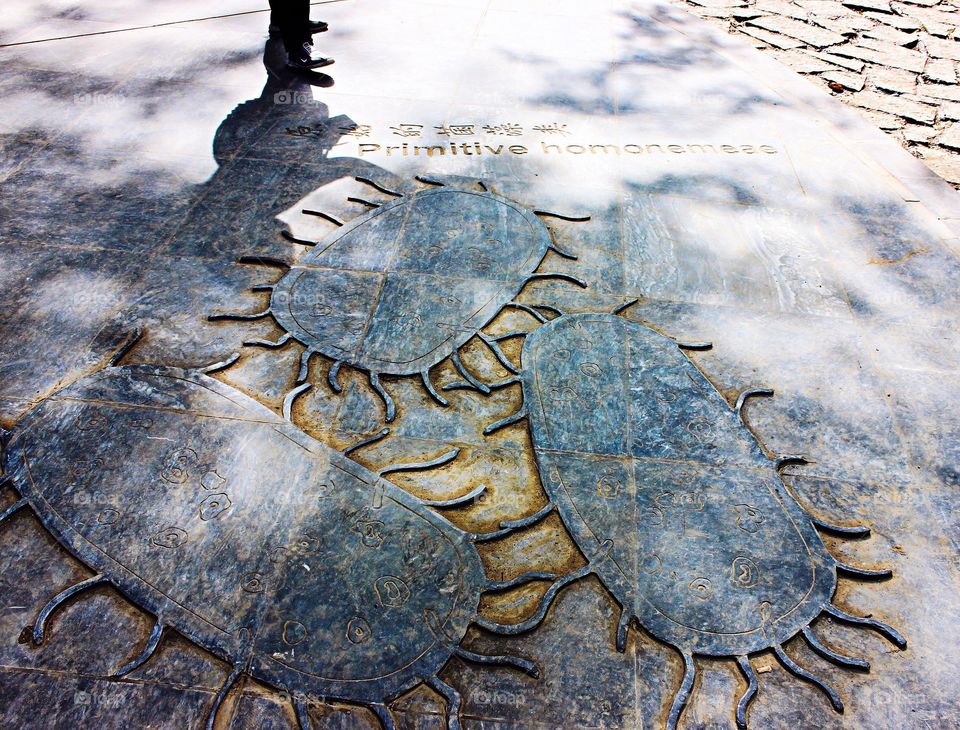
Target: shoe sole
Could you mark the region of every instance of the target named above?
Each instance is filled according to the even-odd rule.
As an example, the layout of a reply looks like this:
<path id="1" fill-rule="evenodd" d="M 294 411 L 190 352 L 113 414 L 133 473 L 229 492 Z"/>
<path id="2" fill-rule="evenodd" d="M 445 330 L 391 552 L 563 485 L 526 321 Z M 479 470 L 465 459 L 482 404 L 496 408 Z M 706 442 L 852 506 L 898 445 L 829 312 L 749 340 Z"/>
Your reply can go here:
<path id="1" fill-rule="evenodd" d="M 310 64 L 299 64 L 291 62 L 286 63 L 289 67 L 298 70 L 312 70 L 332 65 L 335 63 L 335 59 L 324 59 L 324 61 Z"/>

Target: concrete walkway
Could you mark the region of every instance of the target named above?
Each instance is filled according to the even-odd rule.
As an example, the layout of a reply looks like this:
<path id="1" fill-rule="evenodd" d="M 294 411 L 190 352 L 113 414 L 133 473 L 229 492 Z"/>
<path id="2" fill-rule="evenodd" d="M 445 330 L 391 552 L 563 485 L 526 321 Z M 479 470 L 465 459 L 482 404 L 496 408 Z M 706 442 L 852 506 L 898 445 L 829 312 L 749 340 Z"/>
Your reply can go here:
<path id="1" fill-rule="evenodd" d="M 742 0 L 676 0 L 675 4 L 748 40 L 782 63 L 832 92 L 839 100 L 855 108 L 879 128 L 888 132 L 944 179 L 960 187 L 960 92 L 957 69 L 960 58 L 960 6 L 948 0 L 846 0 Z"/>
<path id="2" fill-rule="evenodd" d="M 0 22 L 0 427 L 4 428 L 0 496 L 0 726 L 53 728 L 285 728 L 521 730 L 736 727 L 738 714 L 751 728 L 896 728 L 958 726 L 960 485 L 960 194 L 872 122 L 748 42 L 660 0 L 342 0 L 313 7 L 331 29 L 316 40 L 337 64 L 309 76 L 287 70 L 263 1 L 7 0 Z"/>

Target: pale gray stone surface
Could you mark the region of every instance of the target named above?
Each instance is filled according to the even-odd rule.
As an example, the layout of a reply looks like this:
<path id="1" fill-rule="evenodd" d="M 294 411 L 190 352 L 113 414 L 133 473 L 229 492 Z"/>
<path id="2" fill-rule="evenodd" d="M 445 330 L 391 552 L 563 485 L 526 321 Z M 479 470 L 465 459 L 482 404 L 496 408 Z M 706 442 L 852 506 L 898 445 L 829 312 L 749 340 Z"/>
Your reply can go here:
<path id="1" fill-rule="evenodd" d="M 934 106 L 912 101 L 901 97 L 893 97 L 879 94 L 874 92 L 865 91 L 852 98 L 855 104 L 866 108 L 884 112 L 913 121 L 925 123 L 932 123 L 936 117 L 936 110 Z"/>
<path id="2" fill-rule="evenodd" d="M 864 76 L 841 71 L 832 71 L 827 73 L 823 74 L 823 78 L 852 91 L 859 91 L 863 89 L 865 82 Z"/>
<path id="3" fill-rule="evenodd" d="M 960 677 L 960 195 L 851 108 L 750 45 L 678 9 L 658 2 L 344 2 L 315 7 L 332 25 L 317 41 L 337 61 L 313 86 L 279 71 L 260 3 L 133 3 L 55 8 L 20 1 L 4 8 L 0 80 L 0 426 L 12 429 L 51 394 L 106 368 L 110 358 L 137 326 L 144 331 L 128 363 L 190 369 L 241 353 L 240 362 L 213 375 L 227 391 L 258 401 L 295 441 L 297 430 L 339 451 L 385 427 L 384 400 L 370 386 L 369 373 L 346 364 L 329 388 L 331 359 L 318 354 L 307 361 L 310 388 L 291 401 L 306 350 L 270 320 L 210 321 L 213 312 L 257 313 L 288 263 L 323 250 L 294 242 L 330 241 L 376 206 L 437 188 L 416 175 L 540 217 L 557 247 L 536 270 L 569 278 L 532 280 L 515 301 L 551 319 L 556 313 L 614 318 L 610 312 L 636 299 L 620 318 L 711 350 L 691 350 L 682 359 L 685 388 L 704 388 L 729 421 L 740 392 L 767 386 L 774 396 L 749 399 L 743 411 L 747 425 L 771 454 L 802 454 L 810 459 L 784 468 L 784 483 L 809 513 L 847 526 L 871 525 L 872 537 L 856 541 L 826 537 L 826 550 L 848 564 L 892 569 L 888 580 L 841 579 L 834 600 L 850 612 L 895 624 L 908 640 L 904 651 L 876 633 L 820 617 L 813 630 L 827 644 L 871 663 L 870 675 L 840 668 L 816 655 L 800 636 L 785 642 L 784 653 L 834 686 L 846 711 L 838 715 L 818 688 L 786 671 L 769 651 L 750 658 L 760 689 L 747 717 L 752 727 L 878 728 L 957 725 L 956 680 Z M 231 667 L 174 631 L 167 632 L 152 660 L 121 680 L 106 677 L 137 655 L 156 618 L 106 584 L 73 599 L 52 617 L 39 647 L 30 640 L 39 609 L 56 593 L 92 574 L 26 510 L 0 526 L 0 716 L 5 726 L 54 728 L 201 727 Z M 511 669 L 451 659 L 439 676 L 462 695 L 460 714 L 466 729 L 663 728 L 683 677 L 683 661 L 669 645 L 631 626 L 623 653 L 616 651 L 620 607 L 607 585 L 588 577 L 561 591 L 540 628 L 514 639 L 472 627 L 462 643 L 476 653 L 522 655 L 538 664 L 540 680 Z M 451 357 L 445 357 L 426 376 L 450 404 L 442 408 L 417 376 L 383 375 L 382 385 L 397 405 L 388 436 L 348 456 L 371 471 L 460 449 L 455 460 L 432 472 L 387 475 L 396 486 L 425 500 L 486 488 L 482 500 L 443 514 L 461 530 L 492 532 L 545 506 L 531 430 L 522 420 L 491 434 L 484 429 L 523 406 L 519 385 L 504 384 L 490 393 L 456 386 L 464 381 Z M 472 206 L 439 215 L 421 226 L 406 272 L 451 250 L 494 272 L 517 234 L 505 209 L 476 215 Z M 496 544 L 479 545 L 484 572 L 506 582 L 531 570 L 565 576 L 581 569 L 584 553 L 556 514 Z M 697 678 L 679 727 L 734 727 L 736 703 L 748 687 L 733 659 L 694 658 Z M 252 680 L 236 685 L 223 705 L 222 728 L 295 728 L 291 698 Z M 649 494 L 670 511 L 671 524 L 720 562 L 715 527 L 698 514 L 682 459 L 664 470 L 679 487 Z M 577 364 L 580 381 L 599 372 L 630 372 L 616 384 L 639 403 L 672 403 L 642 358 Z M 443 729 L 451 703 L 419 684 L 389 704 L 400 727 Z M 380 325 L 412 350 L 423 343 L 402 338 L 424 324 L 419 306 L 458 308 L 443 285 L 424 284 Z M 496 621 L 519 622 L 535 613 L 546 582 L 482 599 L 479 614 Z M 308 696 L 314 727 L 377 728 L 372 711 Z M 383 263 L 371 225 L 327 272 L 332 284 Z M 462 366 L 483 382 L 496 383 L 512 375 L 492 349 L 474 337 L 461 351 Z M 303 476 L 282 479 L 293 467 L 284 450 L 257 459 L 252 473 L 294 495 Z M 158 482 L 133 452 L 119 452 L 104 474 L 137 475 L 131 486 L 109 496 L 134 495 Z M 344 337 L 362 337 L 371 299 L 359 287 L 344 292 Z M 542 322 L 521 307 L 502 311 L 483 330 L 490 337 L 535 330 Z M 586 462 L 584 505 L 620 492 Z M 711 429 L 667 420 L 648 431 L 693 443 Z M 565 403 L 572 420 L 599 412 L 595 400 L 572 408 L 577 393 L 549 388 L 543 397 Z M 302 316 L 325 317 L 334 309 L 321 292 L 293 302 Z M 619 345 L 586 331 L 570 336 L 579 356 Z M 236 571 L 238 555 L 203 555 L 211 580 Z M 859 97 L 950 111 L 865 85 Z M 344 578 L 342 595 L 370 596 L 388 583 Z M 263 525 L 284 514 L 248 474 L 244 483 L 265 503 Z M 709 587 L 695 576 L 681 585 L 693 614 Z M 501 348 L 512 367 L 523 370 L 522 337 L 506 337 Z M 98 504 L 104 493 L 61 496 L 75 507 Z M 947 147 L 930 160 L 959 181 Z M 845 14 L 834 3 L 794 5 L 804 11 Z M 64 487 L 83 490 L 84 459 Z M 859 75 L 867 63 L 836 60 L 834 66 Z M 882 123 L 908 128 L 904 117 L 880 110 Z M 98 448 L 137 439 L 112 439 L 105 421 Z M 742 560 L 717 580 L 744 578 Z M 377 537 L 368 519 L 350 537 Z M 747 602 L 744 616 L 764 615 L 761 601 Z"/>
<path id="4" fill-rule="evenodd" d="M 744 25 L 737 16 L 712 13 L 713 20 L 727 22 L 730 31 L 744 33 L 773 49 L 789 49 L 789 54 L 773 54 L 785 65 L 825 85 L 842 100 L 862 110 L 864 117 L 897 137 L 906 148 L 951 182 L 956 178 L 949 160 L 955 149 L 950 143 L 950 125 L 957 119 L 953 105 L 959 100 L 957 65 L 960 60 L 960 43 L 957 38 L 960 16 L 956 5 L 945 0 L 916 0 L 888 3 L 884 0 L 856 0 L 842 4 L 828 0 L 799 0 L 775 3 L 747 2 L 745 8 L 760 12 Z M 865 80 L 816 64 L 817 59 L 858 73 L 866 72 Z M 930 126 L 931 134 L 902 131 L 918 123 Z M 697 13 L 696 7 L 683 0 L 675 1 Z"/>
<path id="5" fill-rule="evenodd" d="M 915 89 L 917 82 L 916 76 L 908 72 L 890 68 L 878 68 L 869 70 L 868 76 L 873 85 L 884 91 L 895 92 L 901 94 L 911 94 Z"/>

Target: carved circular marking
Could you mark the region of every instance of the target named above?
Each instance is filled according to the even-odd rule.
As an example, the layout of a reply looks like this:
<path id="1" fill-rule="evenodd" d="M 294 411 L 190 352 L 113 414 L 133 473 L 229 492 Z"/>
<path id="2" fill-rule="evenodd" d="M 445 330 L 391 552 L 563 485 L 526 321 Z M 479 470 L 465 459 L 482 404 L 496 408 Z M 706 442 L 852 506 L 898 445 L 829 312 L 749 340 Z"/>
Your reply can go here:
<path id="1" fill-rule="evenodd" d="M 711 581 L 703 577 L 699 577 L 690 582 L 688 589 L 693 596 L 699 599 L 705 600 L 711 597 L 713 590 Z"/>
<path id="2" fill-rule="evenodd" d="M 663 492 L 655 498 L 655 502 L 662 507 L 671 507 L 677 505 L 677 497 L 675 493 L 671 492 Z"/>
<path id="3" fill-rule="evenodd" d="M 189 477 L 188 467 L 195 465 L 199 459 L 197 452 L 188 447 L 182 447 L 169 452 L 164 461 L 160 474 L 161 478 L 171 483 L 178 484 L 182 484 L 186 482 Z"/>
<path id="4" fill-rule="evenodd" d="M 371 628 L 368 622 L 361 617 L 357 616 L 348 621 L 346 632 L 346 636 L 350 642 L 357 645 L 362 644 L 371 638 L 372 632 Z"/>
<path id="5" fill-rule="evenodd" d="M 384 540 L 383 531 L 385 526 L 383 522 L 378 520 L 372 520 L 360 519 L 353 525 L 353 531 L 359 535 L 361 543 L 366 547 L 374 548 L 378 548 L 383 544 Z"/>
<path id="6" fill-rule="evenodd" d="M 680 494 L 677 502 L 680 507 L 688 510 L 703 511 L 705 504 L 705 498 L 701 492 L 686 492 Z"/>
<path id="7" fill-rule="evenodd" d="M 415 312 L 403 312 L 401 311 L 392 318 L 394 329 L 398 335 L 406 335 L 415 331 L 422 325 L 422 318 L 420 314 Z"/>
<path id="8" fill-rule="evenodd" d="M 305 533 L 298 537 L 296 541 L 292 547 L 291 551 L 300 556 L 307 556 L 315 554 L 320 550 L 321 544 L 320 539 L 311 535 Z"/>
<path id="9" fill-rule="evenodd" d="M 656 399 L 661 402 L 666 403 L 671 403 L 676 402 L 679 396 L 675 391 L 668 390 L 664 391 L 658 391 L 655 395 Z"/>
<path id="10" fill-rule="evenodd" d="M 82 412 L 75 422 L 76 429 L 83 431 L 89 431 L 106 428 L 109 424 L 109 419 L 104 415 L 100 413 L 92 413 Z"/>
<path id="11" fill-rule="evenodd" d="M 664 524 L 665 516 L 663 510 L 656 506 L 652 506 L 647 508 L 647 509 L 644 513 L 646 519 L 652 526 L 660 526 Z"/>
<path id="12" fill-rule="evenodd" d="M 200 519 L 207 521 L 219 517 L 231 507 L 232 503 L 228 495 L 224 493 L 220 493 L 211 495 L 204 499 L 200 506 Z"/>
<path id="13" fill-rule="evenodd" d="M 759 569 L 756 563 L 750 558 L 743 556 L 738 556 L 733 560 L 731 568 L 731 583 L 735 586 L 741 588 L 751 588 L 756 586 L 759 580 Z"/>
<path id="14" fill-rule="evenodd" d="M 582 374 L 592 378 L 596 378 L 603 375 L 603 371 L 597 363 L 587 362 L 580 365 L 579 369 Z"/>
<path id="15" fill-rule="evenodd" d="M 580 400 L 579 394 L 572 388 L 568 386 L 563 387 L 555 387 L 550 389 L 550 399 L 555 402 L 562 403 L 568 403 Z"/>
<path id="16" fill-rule="evenodd" d="M 208 491 L 221 490 L 225 484 L 227 480 L 219 474 L 217 470 L 213 469 L 205 473 L 201 479 L 201 486 Z"/>
<path id="17" fill-rule="evenodd" d="M 738 527 L 742 530 L 748 533 L 753 534 L 759 531 L 761 525 L 764 521 L 765 517 L 761 510 L 749 504 L 739 504 L 734 507 L 737 513 L 736 522 Z"/>
<path id="18" fill-rule="evenodd" d="M 614 499 L 619 496 L 624 486 L 622 481 L 613 474 L 607 473 L 601 475 L 597 482 L 596 488 L 598 496 L 605 499 Z"/>
<path id="19" fill-rule="evenodd" d="M 265 586 L 263 573 L 248 573 L 240 579 L 240 589 L 247 593 L 263 593 Z"/>
<path id="20" fill-rule="evenodd" d="M 335 485 L 331 483 L 330 484 L 322 483 L 316 486 L 317 492 L 317 498 L 320 500 L 326 499 L 332 495 L 335 489 Z"/>
<path id="21" fill-rule="evenodd" d="M 378 600 L 385 608 L 398 608 L 402 606 L 409 600 L 411 593 L 409 588 L 405 582 L 399 577 L 387 575 L 381 577 L 376 580 L 374 585 Z"/>
<path id="22" fill-rule="evenodd" d="M 179 528 L 171 526 L 163 529 L 152 537 L 152 543 L 160 547 L 170 549 L 175 549 L 187 542 L 188 538 L 187 532 Z"/>
<path id="23" fill-rule="evenodd" d="M 303 624 L 297 621 L 285 621 L 283 627 L 282 636 L 283 642 L 290 646 L 294 646 L 303 642 L 307 637 L 307 629 Z"/>
<path id="24" fill-rule="evenodd" d="M 97 518 L 98 523 L 104 525 L 111 525 L 116 523 L 119 519 L 121 513 L 117 509 L 109 508 L 102 511 Z"/>
<path id="25" fill-rule="evenodd" d="M 689 433 L 697 439 L 701 441 L 709 441 L 714 432 L 713 425 L 708 421 L 701 418 L 695 418 L 689 422 L 686 428 Z"/>

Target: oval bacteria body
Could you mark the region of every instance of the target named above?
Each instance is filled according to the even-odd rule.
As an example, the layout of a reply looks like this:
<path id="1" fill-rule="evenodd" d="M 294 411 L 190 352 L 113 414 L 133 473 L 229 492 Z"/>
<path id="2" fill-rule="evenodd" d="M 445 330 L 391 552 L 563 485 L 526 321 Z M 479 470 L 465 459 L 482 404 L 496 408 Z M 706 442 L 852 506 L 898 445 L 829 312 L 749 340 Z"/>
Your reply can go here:
<path id="1" fill-rule="evenodd" d="M 563 278 L 585 287 L 585 283 L 567 274 L 536 272 L 550 249 L 570 259 L 576 257 L 558 248 L 541 216 L 553 216 L 575 221 L 588 219 L 530 210 L 479 185 L 474 190 L 436 184 L 403 195 L 365 178 L 358 178 L 394 199 L 378 204 L 356 198 L 350 199 L 371 209 L 346 224 L 328 214 L 308 210 L 340 227 L 321 242 L 286 237 L 311 249 L 293 264 L 271 262 L 287 270 L 279 280 L 256 288 L 271 291 L 269 307 L 259 313 L 215 313 L 209 318 L 250 320 L 271 317 L 285 332 L 277 341 L 250 339 L 246 344 L 277 348 L 295 340 L 304 347 L 297 383 L 306 382 L 310 358 L 318 353 L 332 361 L 326 378 L 334 392 L 340 392 L 339 371 L 344 364 L 367 373 L 371 386 L 384 401 L 386 422 L 393 421 L 396 406 L 380 381 L 380 375 L 418 375 L 431 397 L 444 406 L 448 404 L 431 383 L 429 370 L 449 357 L 462 376 L 478 390 L 489 392 L 485 384 L 467 370 L 459 356 L 459 349 L 476 335 L 505 363 L 498 343 L 480 330 L 507 305 L 530 309 L 513 301 L 528 282 L 545 278 Z"/>
<path id="2" fill-rule="evenodd" d="M 535 666 L 523 659 L 477 655 L 458 646 L 476 616 L 482 590 L 504 590 L 545 574 L 532 574 L 501 583 L 487 581 L 474 543 L 510 532 L 475 535 L 463 532 L 430 509 L 463 505 L 483 488 L 457 499 L 434 503 L 415 498 L 383 478 L 390 471 L 427 469 L 451 460 L 455 450 L 432 462 L 398 465 L 373 472 L 313 439 L 263 405 L 199 371 L 150 366 L 108 367 L 45 399 L 18 421 L 5 446 L 4 478 L 22 497 L 0 515 L 0 523 L 28 506 L 58 540 L 96 575 L 59 593 L 41 610 L 32 635 L 36 644 L 44 641 L 49 617 L 64 600 L 93 586 L 109 583 L 158 620 L 143 652 L 116 672 L 119 677 L 143 665 L 156 648 L 165 629 L 173 629 L 234 667 L 210 714 L 210 727 L 223 698 L 244 673 L 291 694 L 301 726 L 310 725 L 306 697 L 334 698 L 368 706 L 391 728 L 394 724 L 386 703 L 423 681 L 447 697 L 450 727 L 459 727 L 459 695 L 436 676 L 453 655 L 475 662 L 506 664 L 535 675 Z"/>
<path id="3" fill-rule="evenodd" d="M 785 459 L 770 459 L 739 416 L 743 403 L 749 395 L 773 395 L 771 390 L 745 390 L 733 409 L 680 348 L 685 345 L 614 314 L 560 316 L 527 336 L 522 352 L 523 409 L 490 427 L 489 432 L 527 416 L 540 476 L 550 502 L 540 514 L 556 508 L 589 564 L 557 585 L 594 572 L 623 608 L 616 642 L 622 651 L 632 621 L 682 654 L 686 673 L 667 717 L 667 727 L 675 727 L 696 678 L 693 655 L 735 658 L 749 685 L 737 708 L 737 724 L 745 726 L 748 705 L 758 687 L 748 656 L 771 649 L 788 671 L 821 687 L 839 712 L 844 707 L 836 691 L 789 658 L 780 645 L 799 634 L 820 654 L 846 667 L 867 669 L 866 661 L 840 655 L 821 643 L 810 627 L 822 614 L 875 629 L 902 648 L 906 641 L 892 628 L 875 620 L 848 615 L 832 604 L 838 573 L 864 578 L 889 578 L 889 571 L 869 571 L 842 564 L 827 552 L 818 529 L 855 537 L 868 529 L 834 527 L 811 516 L 799 505 L 779 477 L 778 467 Z M 709 343 L 690 343 L 690 348 L 709 348 Z"/>

